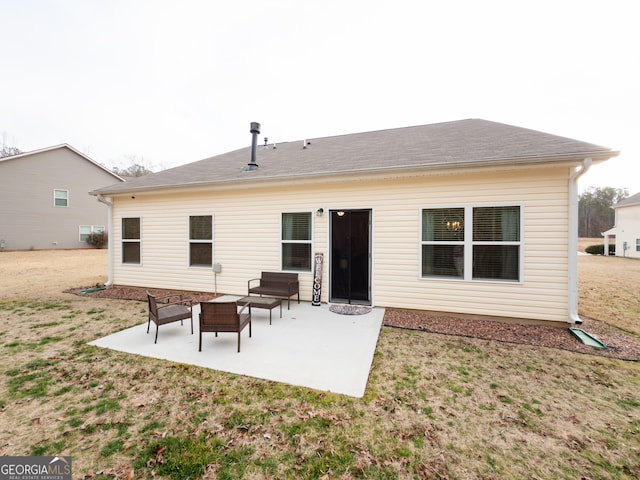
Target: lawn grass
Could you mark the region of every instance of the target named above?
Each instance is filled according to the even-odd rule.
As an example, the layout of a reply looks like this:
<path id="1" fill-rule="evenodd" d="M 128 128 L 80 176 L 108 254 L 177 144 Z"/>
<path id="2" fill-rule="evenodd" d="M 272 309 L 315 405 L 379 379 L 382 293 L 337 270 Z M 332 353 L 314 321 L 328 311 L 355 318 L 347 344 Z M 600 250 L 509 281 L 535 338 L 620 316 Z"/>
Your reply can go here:
<path id="1" fill-rule="evenodd" d="M 640 259 L 635 259 L 607 256 L 590 256 L 579 256 L 579 308 L 580 314 L 590 318 L 601 320 L 640 337 Z M 602 243 L 602 239 L 581 239 L 580 245 L 583 250 L 585 246 Z"/>
<path id="2" fill-rule="evenodd" d="M 141 303 L 68 296 L 0 301 L 0 455 L 72 455 L 74 478 L 249 478 L 492 479 L 515 478 L 540 479 L 633 479 L 640 477 L 640 364 L 591 355 L 484 340 L 382 328 L 365 397 L 359 399 L 101 349 L 86 344 L 94 338 L 146 321 L 146 307 Z M 584 293 L 581 279 L 581 313 L 597 319 L 598 295 L 612 295 L 612 279 L 593 276 L 588 284 L 593 288 Z M 581 276 L 585 269 L 618 271 L 617 259 L 580 257 Z M 637 303 L 616 313 L 617 321 L 628 331 L 634 331 L 640 311 Z"/>

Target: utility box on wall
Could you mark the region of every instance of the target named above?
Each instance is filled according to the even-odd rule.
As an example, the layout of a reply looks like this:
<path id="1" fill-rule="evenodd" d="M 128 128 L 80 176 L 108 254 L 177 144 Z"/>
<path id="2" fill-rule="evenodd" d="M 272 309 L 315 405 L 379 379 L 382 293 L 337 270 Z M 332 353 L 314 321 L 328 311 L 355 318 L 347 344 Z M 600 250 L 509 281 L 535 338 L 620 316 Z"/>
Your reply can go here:
<path id="1" fill-rule="evenodd" d="M 213 265 L 213 269 L 214 273 L 221 273 L 221 264 L 219 263 L 214 263 Z"/>

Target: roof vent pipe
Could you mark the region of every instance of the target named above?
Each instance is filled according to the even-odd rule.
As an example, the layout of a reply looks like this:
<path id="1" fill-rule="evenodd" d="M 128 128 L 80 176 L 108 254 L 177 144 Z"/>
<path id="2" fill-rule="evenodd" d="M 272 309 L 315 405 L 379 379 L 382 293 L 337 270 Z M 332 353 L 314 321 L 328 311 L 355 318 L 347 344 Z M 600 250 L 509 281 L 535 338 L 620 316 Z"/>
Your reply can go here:
<path id="1" fill-rule="evenodd" d="M 250 132 L 252 135 L 251 160 L 248 166 L 248 170 L 254 170 L 258 168 L 258 164 L 256 162 L 257 138 L 260 133 L 260 124 L 256 122 L 251 122 L 250 127 Z"/>

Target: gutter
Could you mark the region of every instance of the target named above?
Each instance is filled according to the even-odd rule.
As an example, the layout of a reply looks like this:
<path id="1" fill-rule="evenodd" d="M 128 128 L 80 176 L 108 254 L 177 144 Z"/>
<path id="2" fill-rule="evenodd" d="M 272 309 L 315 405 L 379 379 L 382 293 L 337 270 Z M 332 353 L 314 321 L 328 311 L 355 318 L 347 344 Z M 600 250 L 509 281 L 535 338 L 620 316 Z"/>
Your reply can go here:
<path id="1" fill-rule="evenodd" d="M 251 173 L 251 177 L 246 176 L 246 171 L 239 175 L 230 178 L 214 179 L 203 181 L 181 182 L 175 183 L 170 181 L 162 184 L 135 186 L 135 181 L 122 184 L 116 184 L 114 188 L 107 187 L 90 192 L 91 195 L 110 195 L 115 196 L 151 192 L 160 192 L 177 189 L 208 188 L 219 186 L 228 186 L 232 187 L 238 184 L 258 183 L 271 181 L 282 182 L 294 182 L 298 185 L 305 181 L 311 183 L 323 178 L 328 178 L 334 181 L 348 177 L 394 173 L 409 174 L 416 172 L 431 172 L 469 169 L 506 168 L 532 167 L 536 168 L 550 163 L 560 168 L 564 162 L 581 162 L 584 158 L 589 157 L 596 163 L 618 155 L 618 151 L 595 151 L 561 155 L 549 155 L 534 157 L 522 157 L 486 159 L 482 162 L 472 161 L 448 162 L 444 161 L 425 164 L 391 165 L 372 168 L 358 168 L 338 170 L 298 172 L 293 177 L 290 170 L 273 174 L 268 173 L 268 169 L 254 169 Z M 159 171 L 156 175 L 163 174 Z"/>
<path id="2" fill-rule="evenodd" d="M 568 268 L 568 303 L 569 323 L 582 324 L 583 322 L 578 313 L 578 242 L 578 179 L 589 170 L 592 164 L 592 158 L 585 158 L 582 162 L 581 168 L 572 172 L 569 178 L 569 211 Z"/>
<path id="3" fill-rule="evenodd" d="M 112 253 L 113 249 L 112 242 L 113 242 L 112 237 L 112 213 L 113 203 L 111 198 L 106 198 L 101 195 L 97 195 L 97 200 L 103 204 L 107 205 L 108 209 L 107 229 L 108 235 L 108 277 L 107 282 L 104 284 L 106 288 L 113 284 L 113 264 Z"/>

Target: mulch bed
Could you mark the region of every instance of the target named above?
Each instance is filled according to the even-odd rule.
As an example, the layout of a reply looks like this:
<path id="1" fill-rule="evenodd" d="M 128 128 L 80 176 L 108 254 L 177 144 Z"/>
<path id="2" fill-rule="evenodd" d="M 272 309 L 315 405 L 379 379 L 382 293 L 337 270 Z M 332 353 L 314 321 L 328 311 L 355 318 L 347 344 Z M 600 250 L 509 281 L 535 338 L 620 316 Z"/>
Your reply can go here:
<path id="1" fill-rule="evenodd" d="M 596 337 L 607 345 L 607 349 L 598 349 L 582 344 L 566 328 L 544 325 L 525 325 L 480 319 L 464 318 L 455 315 L 413 310 L 385 308 L 384 325 L 388 327 L 416 330 L 430 333 L 459 336 L 542 347 L 555 348 L 581 353 L 615 358 L 632 361 L 640 361 L 640 340 L 604 322 L 582 317 L 584 321 L 579 327 Z M 106 289 L 84 294 L 89 297 L 140 301 L 147 302 L 146 288 L 136 287 L 112 286 Z M 209 300 L 215 297 L 213 293 L 155 289 L 148 290 L 155 295 L 182 294 L 196 303 Z M 80 295 L 85 288 L 76 288 L 66 292 Z"/>
<path id="2" fill-rule="evenodd" d="M 461 336 L 496 341 L 567 350 L 575 352 L 609 357 L 632 361 L 640 361 L 640 340 L 604 322 L 583 317 L 583 324 L 574 326 L 591 334 L 607 345 L 607 349 L 599 349 L 582 344 L 569 332 L 568 328 L 548 325 L 525 325 L 495 321 L 463 318 L 452 315 L 390 308 L 385 310 L 384 325 L 392 327 L 406 328 L 433 333 Z"/>
<path id="3" fill-rule="evenodd" d="M 186 298 L 190 299 L 195 303 L 211 300 L 217 296 L 211 293 L 173 290 L 123 286 L 112 286 L 103 290 L 87 293 L 86 296 L 97 298 L 102 298 L 128 300 L 147 302 L 147 297 L 146 293 L 147 289 L 152 295 L 161 296 L 175 294 L 181 294 Z M 65 291 L 65 293 L 70 293 L 80 295 L 83 290 L 92 288 L 91 286 L 86 288 L 76 288 Z"/>

